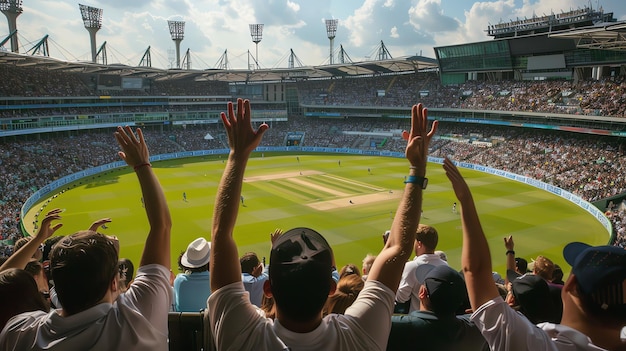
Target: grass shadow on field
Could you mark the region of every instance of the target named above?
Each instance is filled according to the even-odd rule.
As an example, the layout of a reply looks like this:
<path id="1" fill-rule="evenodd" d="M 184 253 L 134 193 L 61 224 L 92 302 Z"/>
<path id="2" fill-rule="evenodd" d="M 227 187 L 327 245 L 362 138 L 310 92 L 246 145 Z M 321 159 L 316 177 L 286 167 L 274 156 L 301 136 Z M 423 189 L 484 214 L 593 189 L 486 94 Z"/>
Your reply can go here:
<path id="1" fill-rule="evenodd" d="M 98 175 L 98 176 L 91 177 L 93 178 L 87 180 L 85 184 L 85 188 L 87 189 L 110 185 L 118 183 L 120 178 L 117 176 L 113 177 L 109 176 L 102 176 Z"/>

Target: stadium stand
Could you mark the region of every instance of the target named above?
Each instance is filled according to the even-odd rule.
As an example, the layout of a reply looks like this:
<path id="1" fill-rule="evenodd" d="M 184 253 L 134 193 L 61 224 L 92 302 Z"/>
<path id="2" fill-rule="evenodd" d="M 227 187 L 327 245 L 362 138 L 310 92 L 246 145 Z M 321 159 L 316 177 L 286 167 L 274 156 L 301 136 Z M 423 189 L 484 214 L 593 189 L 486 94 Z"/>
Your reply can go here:
<path id="1" fill-rule="evenodd" d="M 442 122 L 438 139 L 433 144 L 433 156 L 453 155 L 456 160 L 485 165 L 532 177 L 572 192 L 589 201 L 596 201 L 626 192 L 626 179 L 622 176 L 626 162 L 621 139 L 616 138 L 552 131 L 528 131 L 523 129 L 492 126 Z M 28 137 L 0 139 L 3 151 L 0 157 L 3 166 L 0 171 L 2 202 L 2 238 L 12 241 L 22 236 L 18 223 L 21 204 L 32 192 L 55 179 L 91 167 L 116 161 L 115 149 L 107 141 L 112 131 L 95 130 L 73 133 L 43 134 L 39 140 Z M 262 146 L 282 146 L 289 131 L 305 131 L 304 146 L 345 147 L 371 149 L 371 140 L 363 141 L 362 136 L 343 133 L 350 132 L 396 131 L 400 129 L 401 121 L 374 120 L 363 118 L 345 120 L 294 119 L 287 122 L 274 124 L 265 135 Z M 223 132 L 216 123 L 161 131 L 157 128 L 147 128 L 146 133 L 154 142 L 155 154 L 226 147 Z M 76 157 L 68 158 L 66 150 L 66 138 L 74 140 L 85 151 Z M 402 151 L 400 136 L 396 136 L 388 139 L 381 150 Z M 45 157 L 55 161 L 45 164 L 38 164 L 35 159 Z M 208 133 L 213 139 L 204 139 Z"/>
<path id="2" fill-rule="evenodd" d="M 92 167 L 117 161 L 116 149 L 110 141 L 114 126 L 124 123 L 143 127 L 153 155 L 193 150 L 224 149 L 228 147 L 225 132 L 219 120 L 219 112 L 236 96 L 250 97 L 255 108 L 254 123 L 267 122 L 271 127 L 264 135 L 261 146 L 286 146 L 290 133 L 298 135 L 300 145 L 390 151 L 402 151 L 406 145 L 399 135 L 405 125 L 409 106 L 420 101 L 442 120 L 436 137 L 431 144 L 431 155 L 497 168 L 533 178 L 572 192 L 602 209 L 613 224 L 616 246 L 626 249 L 626 156 L 624 152 L 626 100 L 625 54 L 598 50 L 595 62 L 578 61 L 572 66 L 532 71 L 513 66 L 513 61 L 531 60 L 533 45 L 537 42 L 537 55 L 568 57 L 570 61 L 591 56 L 587 50 L 570 45 L 556 47 L 557 54 L 548 51 L 550 40 L 544 35 L 508 39 L 506 26 L 497 25 L 494 36 L 508 40 L 502 52 L 511 52 L 511 72 L 498 72 L 497 67 L 471 67 L 465 57 L 456 57 L 457 62 L 468 63 L 466 71 L 452 69 L 449 61 L 439 57 L 439 67 L 394 71 L 381 70 L 358 75 L 313 73 L 297 79 L 276 80 L 253 83 L 205 78 L 202 72 L 192 72 L 179 78 L 165 73 L 130 77 L 141 82 L 139 87 L 127 87 L 120 71 L 100 66 L 102 72 L 33 64 L 22 66 L 0 58 L 0 258 L 11 255 L 12 243 L 25 235 L 20 225 L 20 209 L 25 200 L 38 189 L 56 179 Z M 171 312 L 168 317 L 170 350 L 215 350 L 215 344 L 210 332 L 207 313 Z M 492 42 L 462 44 L 468 53 L 475 47 L 488 48 Z M 82 152 L 68 158 L 68 140 Z M 283 97 L 271 99 L 268 90 L 278 88 Z M 438 55 L 456 48 L 435 48 Z M 598 66 L 600 74 L 592 73 L 591 66 Z"/>

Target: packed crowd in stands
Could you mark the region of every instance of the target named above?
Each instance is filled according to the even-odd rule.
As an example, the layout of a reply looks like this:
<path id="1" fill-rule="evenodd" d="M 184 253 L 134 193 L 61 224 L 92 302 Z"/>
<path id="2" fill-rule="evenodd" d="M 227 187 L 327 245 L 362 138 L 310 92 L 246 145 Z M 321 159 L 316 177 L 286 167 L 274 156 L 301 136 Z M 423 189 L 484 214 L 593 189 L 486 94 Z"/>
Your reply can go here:
<path id="1" fill-rule="evenodd" d="M 332 80 L 322 80 L 297 83 L 301 103 L 310 105 L 359 106 L 406 106 L 418 101 L 432 108 L 453 108 L 479 110 L 520 111 L 602 116 L 626 116 L 626 84 L 623 77 L 619 77 L 600 80 L 582 80 L 577 82 L 562 80 L 532 81 L 469 81 L 463 84 L 441 85 L 435 73 L 421 73 L 397 76 L 384 76 L 368 78 L 348 78 Z"/>
<path id="2" fill-rule="evenodd" d="M 588 201 L 596 201 L 626 192 L 626 180 L 625 174 L 626 157 L 620 139 L 561 132 L 554 132 L 469 124 L 441 123 L 439 136 L 462 136 L 463 141 L 452 138 L 437 138 L 431 143 L 432 155 L 439 157 L 452 156 L 455 160 L 484 165 L 531 177 L 562 188 L 578 195 Z M 116 161 L 115 149 L 106 141 L 110 138 L 110 131 L 93 131 L 74 134 L 44 135 L 39 139 L 30 138 L 8 139 L 0 141 L 3 151 L 0 155 L 0 184 L 2 223 L 2 239 L 15 239 L 21 235 L 18 224 L 21 204 L 36 190 L 56 179 L 88 168 Z M 275 122 L 265 134 L 260 146 L 284 146 L 288 132 L 303 132 L 302 146 L 313 146 L 364 149 L 372 149 L 371 137 L 343 132 L 393 133 L 394 137 L 385 137 L 385 144 L 378 150 L 403 151 L 402 140 L 399 133 L 404 122 L 366 119 L 334 120 L 308 120 L 304 118 L 293 118 L 288 122 Z M 223 149 L 228 146 L 223 127 L 217 123 L 207 125 L 179 127 L 164 131 L 147 128 L 146 133 L 153 141 L 153 154 L 160 154 L 192 150 Z M 493 143 L 491 147 L 479 146 L 467 142 L 471 136 Z M 69 140 L 84 151 L 79 154 L 71 154 Z M 47 163 L 38 163 L 43 159 L 53 160 Z"/>
<path id="3" fill-rule="evenodd" d="M 626 116 L 626 84 L 623 76 L 607 77 L 600 80 L 488 81 L 468 81 L 462 84 L 442 85 L 436 72 L 421 72 L 408 74 L 365 77 L 349 77 L 337 79 L 310 80 L 286 84 L 297 89 L 300 103 L 308 105 L 355 106 L 386 106 L 403 107 L 419 101 L 432 108 L 450 108 L 510 111 L 525 111 L 600 116 Z M 111 76 L 114 82 L 107 82 L 108 75 L 69 73 L 30 67 L 26 68 L 3 65 L 0 69 L 0 81 L 8 83 L 0 85 L 0 96 L 13 97 L 96 96 L 106 95 L 125 96 L 226 96 L 233 95 L 227 81 L 196 81 L 192 78 L 170 79 L 154 79 L 143 78 L 142 89 L 122 89 L 120 76 Z M 108 107 L 93 109 L 77 109 L 73 108 L 33 110 L 33 115 L 92 113 L 114 113 L 135 111 L 134 107 L 124 107 L 117 109 Z M 15 116 L 15 111 L 3 111 L 1 117 Z"/>
<path id="4" fill-rule="evenodd" d="M 460 267 L 449 266 L 445 252 L 436 251 L 440 238 L 436 228 L 420 222 L 424 200 L 427 156 L 439 152 L 470 158 L 481 153 L 476 149 L 465 152 L 450 140 L 457 136 L 474 136 L 485 142 L 487 134 L 467 133 L 468 126 L 427 124 L 425 110 L 419 106 L 413 109 L 409 140 L 393 144 L 404 152 L 409 171 L 392 226 L 383 234 L 379 255 L 364 255 L 362 270 L 355 263 L 336 268 L 332 248 L 323 235 L 310 228 L 277 229 L 271 233 L 268 265 L 254 252 L 240 253 L 234 238 L 241 235 L 235 230 L 247 160 L 269 130 L 267 124 L 251 125 L 248 104 L 239 99 L 237 119 L 231 108 L 222 128 L 169 132 L 149 131 L 150 148 L 140 130 L 118 127 L 114 134 L 118 147 L 113 146 L 111 133 L 87 133 L 70 138 L 45 137 L 35 143 L 16 141 L 10 152 L 21 158 L 20 147 L 60 162 L 52 166 L 30 165 L 31 176 L 53 177 L 62 175 L 58 164 L 83 168 L 110 161 L 116 155 L 136 174 L 149 226 L 139 263 L 119 257 L 119 239 L 96 232 L 112 220 L 108 218 L 97 219 L 85 230 L 68 235 L 56 235 L 64 221 L 62 209 L 48 210 L 33 236 L 16 241 L 13 254 L 0 263 L 0 348 L 13 350 L 122 349 L 150 350 L 185 349 L 169 318 L 170 312 L 203 311 L 208 327 L 187 334 L 199 343 L 192 349 L 219 350 L 412 350 L 417 347 L 432 350 L 624 350 L 626 325 L 626 249 L 607 245 L 593 247 L 576 241 L 563 248 L 563 255 L 572 272 L 564 281 L 563 270 L 547 256 L 539 255 L 528 265 L 523 250 L 529 243 L 517 245 L 512 236 L 505 237 L 501 254 L 506 257 L 506 274 L 492 272 L 492 254 L 482 228 L 470 187 L 449 157 L 444 159 L 443 168 L 458 202 L 463 244 Z M 180 274 L 174 276 L 170 265 L 172 217 L 162 188 L 150 162 L 150 154 L 196 147 L 227 147 L 230 151 L 216 194 L 210 242 L 202 237 L 193 240 L 179 256 Z M 570 151 L 568 136 L 538 135 L 522 158 L 538 153 L 536 147 L 558 153 L 583 151 L 576 142 Z M 507 144 L 501 136 L 509 130 L 491 130 L 499 147 Z M 382 127 L 369 121 L 355 127 L 353 122 L 350 131 Z M 623 205 L 610 204 L 606 210 L 617 214 Z M 189 134 L 202 141 L 186 142 Z M 339 126 L 327 124 L 327 132 Z M 605 157 L 600 151 L 590 157 Z M 338 138 L 339 144 L 352 141 Z"/>

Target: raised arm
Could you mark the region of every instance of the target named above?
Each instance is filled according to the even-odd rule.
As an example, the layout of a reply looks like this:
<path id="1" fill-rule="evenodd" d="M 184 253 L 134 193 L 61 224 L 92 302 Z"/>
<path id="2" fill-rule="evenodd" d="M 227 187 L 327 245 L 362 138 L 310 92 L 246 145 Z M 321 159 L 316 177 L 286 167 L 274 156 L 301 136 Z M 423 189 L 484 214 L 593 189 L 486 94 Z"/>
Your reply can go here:
<path id="1" fill-rule="evenodd" d="M 228 114 L 221 113 L 221 118 L 228 136 L 230 151 L 217 193 L 214 209 L 212 229 L 212 245 L 210 253 L 210 279 L 211 290 L 214 291 L 224 286 L 241 280 L 241 270 L 238 252 L 233 236 L 233 231 L 238 213 L 244 172 L 251 152 L 259 145 L 263 134 L 269 127 L 263 123 L 256 131 L 252 128 L 250 104 L 248 100 L 238 99 L 236 112 L 231 101 L 228 105 Z"/>
<path id="2" fill-rule="evenodd" d="M 493 280 L 492 271 L 492 265 L 490 252 L 476 209 L 470 189 L 457 168 L 452 161 L 447 158 L 444 161 L 443 167 L 452 185 L 456 196 L 460 202 L 463 236 L 462 259 L 461 263 L 468 291 L 471 306 L 474 311 L 483 304 L 499 295 Z"/>
<path id="3" fill-rule="evenodd" d="M 149 152 L 141 129 L 136 128 L 136 136 L 129 126 L 123 128 L 118 126 L 115 137 L 122 150 L 118 152 L 119 156 L 130 166 L 134 169 L 139 181 L 145 205 L 145 209 L 150 227 L 140 262 L 140 266 L 151 264 L 159 264 L 170 269 L 170 235 L 172 223 L 168 206 L 161 186 L 149 162 Z"/>
<path id="4" fill-rule="evenodd" d="M 61 219 L 60 213 L 63 211 L 60 209 L 54 209 L 46 214 L 35 236 L 17 251 L 12 254 L 0 267 L 0 272 L 12 268 L 24 269 L 37 250 L 38 250 L 43 242 L 54 234 L 63 224 L 59 223 L 53 226 L 52 221 Z"/>
<path id="5" fill-rule="evenodd" d="M 504 243 L 506 251 L 506 267 L 507 271 L 509 270 L 516 271 L 515 253 L 514 248 L 514 241 L 512 235 L 507 236 L 509 237 L 504 237 Z M 505 272 L 505 285 L 509 283 L 508 276 L 508 272 Z"/>
<path id="6" fill-rule="evenodd" d="M 398 288 L 404 265 L 411 254 L 418 225 L 421 217 L 422 197 L 422 181 L 425 176 L 429 143 L 437 128 L 438 122 L 433 122 L 430 131 L 428 131 L 427 110 L 421 103 L 412 107 L 411 132 L 404 131 L 403 136 L 407 141 L 405 155 L 410 164 L 409 173 L 402 198 L 395 216 L 388 239 L 383 249 L 374 261 L 367 279 L 380 281 L 395 292 Z"/>

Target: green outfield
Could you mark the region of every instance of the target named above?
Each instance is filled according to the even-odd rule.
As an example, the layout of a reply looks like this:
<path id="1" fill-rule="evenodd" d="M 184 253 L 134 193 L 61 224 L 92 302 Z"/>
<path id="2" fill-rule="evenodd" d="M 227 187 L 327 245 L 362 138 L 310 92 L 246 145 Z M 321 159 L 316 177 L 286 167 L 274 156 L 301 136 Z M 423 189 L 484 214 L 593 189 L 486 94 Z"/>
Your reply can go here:
<path id="1" fill-rule="evenodd" d="M 277 228 L 288 229 L 298 226 L 308 226 L 321 232 L 334 248 L 338 267 L 350 262 L 359 265 L 366 254 L 379 252 L 382 246 L 381 234 L 390 227 L 402 192 L 404 176 L 409 173 L 406 159 L 344 155 L 264 155 L 257 154 L 249 162 L 243 187 L 244 205 L 240 207 L 235 236 L 240 252 L 255 251 L 261 256 L 269 256 L 269 233 Z M 483 226 L 491 247 L 495 271 L 504 272 L 505 254 L 502 238 L 506 235 L 514 234 L 517 255 L 530 259 L 542 253 L 569 270 L 562 258 L 561 250 L 566 242 L 582 241 L 592 244 L 604 244 L 609 240 L 606 230 L 590 215 L 579 207 L 550 193 L 516 182 L 474 171 L 461 170 L 473 192 Z M 113 221 L 102 232 L 120 237 L 121 255 L 138 262 L 148 229 L 137 179 L 131 170 L 125 169 L 112 172 L 75 186 L 54 198 L 42 212 L 58 207 L 64 209 L 62 234 L 69 234 L 80 229 L 86 229 L 92 221 L 102 217 L 111 217 Z M 172 263 L 174 268 L 179 253 L 195 238 L 203 236 L 210 240 L 211 220 L 216 190 L 224 166 L 222 158 L 198 158 L 154 163 L 154 168 L 164 188 L 172 215 Z M 430 164 L 428 170 L 429 184 L 424 196 L 422 223 L 432 225 L 438 229 L 440 237 L 438 249 L 445 250 L 452 266 L 459 268 L 462 236 L 460 216 L 452 212 L 452 203 L 457 201 L 440 165 Z M 25 218 L 26 227 L 31 232 L 34 215 L 43 204 L 36 204 Z"/>

